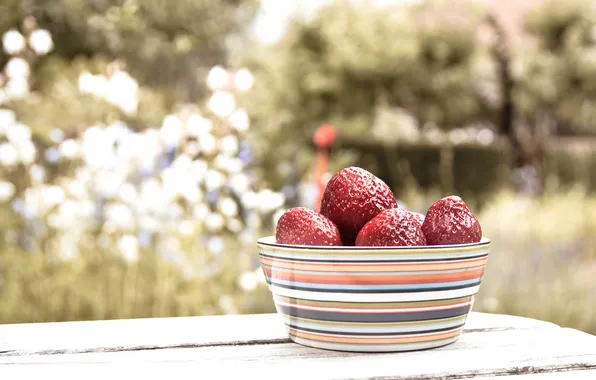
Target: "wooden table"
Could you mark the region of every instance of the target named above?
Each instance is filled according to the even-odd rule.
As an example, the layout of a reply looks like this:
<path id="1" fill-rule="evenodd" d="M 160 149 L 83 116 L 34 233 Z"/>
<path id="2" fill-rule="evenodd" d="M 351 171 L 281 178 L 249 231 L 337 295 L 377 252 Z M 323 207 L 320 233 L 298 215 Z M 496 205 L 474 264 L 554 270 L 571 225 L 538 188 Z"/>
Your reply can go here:
<path id="1" fill-rule="evenodd" d="M 201 379 L 267 379 L 271 378 L 330 379 L 356 378 L 439 379 L 489 378 L 522 380 L 579 379 L 596 380 L 596 337 L 579 331 L 560 327 L 550 323 L 512 316 L 472 313 L 459 341 L 443 348 L 408 353 L 374 354 L 344 353 L 311 349 L 290 342 L 279 317 L 275 314 L 232 316 L 32 324 L 0 325 L 0 379 L 20 379 L 32 374 L 44 379 L 89 378 L 138 379 L 180 376 Z"/>

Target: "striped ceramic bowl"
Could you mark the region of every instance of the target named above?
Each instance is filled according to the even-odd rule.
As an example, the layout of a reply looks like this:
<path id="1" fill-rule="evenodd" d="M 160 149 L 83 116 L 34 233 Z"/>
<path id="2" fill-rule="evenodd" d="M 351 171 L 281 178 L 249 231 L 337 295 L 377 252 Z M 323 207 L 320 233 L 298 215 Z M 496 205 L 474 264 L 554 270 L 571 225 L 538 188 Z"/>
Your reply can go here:
<path id="1" fill-rule="evenodd" d="M 274 236 L 258 240 L 260 261 L 278 313 L 282 315 L 291 339 L 298 344 L 324 349 L 363 352 L 385 352 L 419 350 L 447 345 L 458 339 L 473 305 L 475 295 L 479 289 L 489 254 L 490 241 L 484 237 L 479 243 L 462 245 L 413 247 L 321 247 L 276 244 Z"/>

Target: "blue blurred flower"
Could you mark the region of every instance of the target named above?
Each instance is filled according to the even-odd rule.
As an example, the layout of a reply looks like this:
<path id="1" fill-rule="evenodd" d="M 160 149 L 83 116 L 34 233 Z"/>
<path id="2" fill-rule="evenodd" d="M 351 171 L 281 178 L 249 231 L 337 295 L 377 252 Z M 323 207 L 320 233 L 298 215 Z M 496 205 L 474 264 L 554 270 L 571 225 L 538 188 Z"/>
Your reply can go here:
<path id="1" fill-rule="evenodd" d="M 137 238 L 138 238 L 139 245 L 142 247 L 148 247 L 150 246 L 152 241 L 152 237 L 150 233 L 146 231 L 140 231 Z"/>
<path id="2" fill-rule="evenodd" d="M 238 157 L 245 165 L 250 163 L 251 162 L 253 158 L 252 151 L 249 146 L 248 144 L 244 142 L 240 144 L 239 148 Z"/>
<path id="3" fill-rule="evenodd" d="M 213 206 L 218 202 L 220 194 L 218 191 L 208 191 L 206 197 L 208 203 Z"/>
<path id="4" fill-rule="evenodd" d="M 45 152 L 45 157 L 48 162 L 53 163 L 57 163 L 60 159 L 60 154 L 59 150 L 55 147 L 49 147 Z"/>

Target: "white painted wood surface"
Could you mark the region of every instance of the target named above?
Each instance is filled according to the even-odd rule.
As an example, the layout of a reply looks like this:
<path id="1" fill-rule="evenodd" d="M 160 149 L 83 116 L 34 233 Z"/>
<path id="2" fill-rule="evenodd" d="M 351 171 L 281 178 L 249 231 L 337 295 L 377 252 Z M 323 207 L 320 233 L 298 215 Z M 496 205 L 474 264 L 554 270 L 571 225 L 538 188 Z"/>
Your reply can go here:
<path id="1" fill-rule="evenodd" d="M 280 318 L 276 314 L 158 319 L 6 325 L 0 325 L 0 379 L 24 378 L 28 375 L 62 379 L 69 378 L 156 378 L 177 375 L 202 379 L 228 378 L 265 379 L 273 378 L 330 379 L 360 378 L 433 379 L 493 378 L 526 380 L 577 379 L 596 380 L 596 337 L 579 331 L 559 327 L 550 323 L 512 316 L 472 313 L 458 342 L 439 349 L 406 353 L 376 354 L 346 353 L 318 350 L 294 344 L 289 341 Z"/>

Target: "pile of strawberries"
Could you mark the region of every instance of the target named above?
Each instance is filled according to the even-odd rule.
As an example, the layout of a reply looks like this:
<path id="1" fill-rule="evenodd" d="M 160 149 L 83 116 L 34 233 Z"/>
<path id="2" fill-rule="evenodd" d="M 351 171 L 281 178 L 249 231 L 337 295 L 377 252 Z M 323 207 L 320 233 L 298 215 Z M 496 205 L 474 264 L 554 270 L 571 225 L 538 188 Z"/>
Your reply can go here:
<path id="1" fill-rule="evenodd" d="M 478 221 L 461 198 L 457 196 L 450 196 L 439 200 L 430 207 L 425 215 L 398 208 L 396 200 L 390 189 L 383 181 L 364 169 L 356 167 L 349 167 L 340 171 L 333 176 L 327 185 L 322 198 L 320 213 L 304 207 L 291 208 L 279 218 L 276 230 L 276 243 L 283 244 L 329 246 L 406 246 L 449 245 L 479 242 L 482 237 L 482 230 Z"/>

